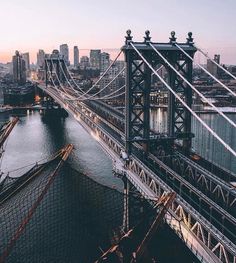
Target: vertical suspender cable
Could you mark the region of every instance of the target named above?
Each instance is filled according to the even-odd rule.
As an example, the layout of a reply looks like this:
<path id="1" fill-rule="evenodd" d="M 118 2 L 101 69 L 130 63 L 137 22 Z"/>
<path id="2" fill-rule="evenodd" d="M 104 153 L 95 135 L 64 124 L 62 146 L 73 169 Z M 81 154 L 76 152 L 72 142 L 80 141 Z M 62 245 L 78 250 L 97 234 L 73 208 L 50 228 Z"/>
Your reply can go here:
<path id="1" fill-rule="evenodd" d="M 61 82 L 56 72 L 54 64 L 53 63 L 53 68 L 55 72 L 55 74 L 60 86 L 64 91 L 65 95 L 70 97 L 70 99 L 67 99 L 71 101 L 73 100 L 74 101 L 81 100 L 77 98 L 72 98 L 73 96 L 66 91 Z M 123 86 L 117 90 L 111 93 L 112 94 L 107 94 L 106 96 L 99 98 L 94 98 L 91 100 L 106 99 L 104 100 L 109 99 L 110 99 L 121 96 L 121 95 L 125 94 L 124 92 L 120 94 L 118 94 L 114 96 L 110 97 L 113 93 L 114 94 L 120 90 L 125 87 L 125 85 Z M 52 81 L 54 86 L 56 87 L 54 80 L 53 80 L 51 76 Z M 48 67 L 48 64 L 46 60 L 47 65 Z M 89 99 L 91 98 L 87 98 L 85 99 Z M 124 69 L 121 71 L 122 72 Z M 68 78 L 67 81 L 68 83 Z"/>
<path id="2" fill-rule="evenodd" d="M 83 94 L 79 94 L 80 96 L 79 98 L 73 100 L 85 100 L 90 99 L 94 100 L 103 99 L 101 98 L 96 98 L 92 99 L 95 95 L 99 94 L 99 93 L 110 85 L 124 70 L 126 68 L 123 68 L 107 85 L 105 87 L 95 94 L 92 94 L 94 95 L 88 97 L 84 96 L 85 92 L 81 89 L 79 90 L 81 90 Z M 78 91 L 74 89 L 74 88 L 71 84 L 67 77 L 63 68 L 61 65 L 60 60 L 59 63 L 64 76 L 66 79 L 68 84 L 69 84 L 73 91 L 74 91 L 78 94 Z M 122 87 L 115 91 L 110 94 L 108 94 L 105 96 L 103 97 L 106 97 L 114 94 L 123 88 L 125 86 L 122 86 Z M 124 94 L 120 94 L 117 96 L 118 95 L 114 96 L 117 97 L 122 95 Z M 81 98 L 80 97 L 85 97 L 83 98 L 79 99 Z M 68 69 L 67 70 L 69 73 Z M 69 75 L 71 76 L 70 73 Z"/>
<path id="3" fill-rule="evenodd" d="M 213 135 L 224 147 L 236 157 L 236 153 L 229 145 L 225 143 L 223 139 L 218 136 L 216 132 L 215 132 L 199 117 L 185 102 L 179 95 L 175 93 L 168 83 L 159 75 L 143 56 L 137 49 L 132 42 L 130 44 L 146 64 L 160 80 L 168 89 L 178 100 L 182 103 L 197 120 Z"/>
<path id="4" fill-rule="evenodd" d="M 93 84 L 91 88 L 86 91 L 83 95 L 85 95 L 89 93 L 96 85 L 97 87 L 97 85 L 101 80 L 107 73 L 117 60 L 121 54 L 122 52 L 122 50 L 120 50 L 120 51 L 113 62 L 112 62 L 109 66 L 105 71 L 96 82 L 97 83 Z M 77 84 L 76 85 L 78 88 Z"/>

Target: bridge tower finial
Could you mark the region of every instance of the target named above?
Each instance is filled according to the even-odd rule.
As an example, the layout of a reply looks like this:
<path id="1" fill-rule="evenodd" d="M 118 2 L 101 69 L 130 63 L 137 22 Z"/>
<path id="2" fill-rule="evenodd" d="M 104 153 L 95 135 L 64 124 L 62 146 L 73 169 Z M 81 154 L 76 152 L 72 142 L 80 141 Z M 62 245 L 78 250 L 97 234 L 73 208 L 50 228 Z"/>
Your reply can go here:
<path id="1" fill-rule="evenodd" d="M 145 32 L 144 42 L 147 42 L 145 43 L 150 42 L 151 38 L 150 36 L 150 32 L 151 31 L 147 30 Z"/>
<path id="2" fill-rule="evenodd" d="M 132 40 L 133 37 L 131 35 L 131 30 L 129 29 L 126 31 L 127 35 L 126 37 L 125 35 L 126 41 L 127 46 Z"/>
<path id="3" fill-rule="evenodd" d="M 187 42 L 189 45 L 193 45 L 194 44 L 192 34 L 192 32 L 189 32 L 188 35 Z"/>
<path id="4" fill-rule="evenodd" d="M 170 43 L 175 44 L 176 43 L 176 39 L 177 39 L 175 36 L 175 31 L 171 31 L 171 37 L 168 39 L 170 39 Z"/>
<path id="5" fill-rule="evenodd" d="M 167 154 L 172 154 L 173 147 L 176 140 L 181 140 L 183 149 L 186 153 L 190 153 L 193 134 L 191 128 L 191 114 L 185 106 L 178 102 L 174 94 L 168 93 L 168 127 L 163 136 L 153 135 L 150 125 L 150 110 L 152 102 L 150 96 L 152 89 L 152 74 L 155 69 L 159 68 L 161 64 L 165 66 L 165 62 L 162 57 L 165 57 L 167 61 L 171 61 L 171 64 L 175 65 L 179 73 L 190 82 L 192 81 L 192 61 L 187 56 L 183 56 L 181 51 L 176 47 L 177 39 L 174 31 L 172 31 L 167 43 L 160 43 L 154 42 L 150 35 L 150 31 L 146 29 L 142 42 L 132 41 L 131 31 L 127 30 L 126 43 L 122 48 L 125 56 L 126 68 L 126 81 L 125 92 L 126 96 L 125 105 L 125 148 L 128 155 L 132 154 L 135 149 L 134 143 L 139 141 L 145 155 L 152 149 L 163 151 Z M 168 76 L 168 86 L 186 102 L 190 108 L 192 104 L 192 89 L 186 86 L 184 82 L 180 82 L 178 74 L 170 67 L 165 69 Z M 178 44 L 193 57 L 197 49 L 185 43 Z"/>

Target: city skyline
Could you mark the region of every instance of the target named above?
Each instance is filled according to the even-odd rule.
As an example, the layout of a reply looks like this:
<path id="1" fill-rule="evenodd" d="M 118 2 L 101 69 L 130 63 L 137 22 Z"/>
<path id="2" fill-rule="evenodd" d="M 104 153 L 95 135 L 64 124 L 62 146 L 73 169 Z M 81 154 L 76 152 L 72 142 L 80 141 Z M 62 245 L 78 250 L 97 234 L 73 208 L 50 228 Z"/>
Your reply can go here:
<path id="1" fill-rule="evenodd" d="M 178 42 L 185 41 L 188 31 L 192 31 L 195 42 L 206 50 L 213 57 L 214 54 L 221 54 L 222 63 L 231 64 L 236 64 L 236 36 L 234 33 L 234 24 L 229 22 L 234 20 L 234 11 L 236 7 L 235 1 L 231 0 L 222 1 L 218 0 L 214 1 L 207 0 L 207 1 L 200 0 L 196 6 L 195 1 L 186 1 L 188 0 L 176 1 L 167 0 L 164 2 L 151 0 L 149 4 L 140 1 L 130 2 L 121 1 L 117 2 L 105 0 L 101 2 L 90 0 L 85 3 L 78 3 L 74 0 L 66 1 L 49 1 L 43 0 L 39 3 L 26 0 L 21 1 L 17 0 L 13 0 L 10 2 L 1 3 L 1 7 L 0 14 L 5 26 L 0 28 L 0 35 L 3 39 L 0 48 L 0 62 L 10 62 L 15 51 L 18 50 L 22 53 L 29 52 L 31 61 L 35 62 L 37 53 L 39 49 L 43 49 L 47 53 L 51 53 L 53 49 L 59 49 L 60 44 L 67 43 L 70 49 L 70 60 L 72 60 L 72 53 L 73 46 L 77 45 L 80 50 L 101 49 L 105 50 L 110 49 L 119 49 L 124 43 L 124 37 L 126 30 L 130 28 L 135 40 L 143 36 L 146 29 L 150 30 L 153 41 L 161 42 L 165 42 L 169 40 L 170 31 L 175 30 Z"/>

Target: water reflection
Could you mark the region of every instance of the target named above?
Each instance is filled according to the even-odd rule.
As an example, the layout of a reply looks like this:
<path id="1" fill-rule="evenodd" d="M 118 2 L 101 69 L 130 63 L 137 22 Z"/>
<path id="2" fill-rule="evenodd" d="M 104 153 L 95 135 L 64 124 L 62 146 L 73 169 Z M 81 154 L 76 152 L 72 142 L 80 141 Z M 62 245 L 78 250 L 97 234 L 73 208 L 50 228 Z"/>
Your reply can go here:
<path id="1" fill-rule="evenodd" d="M 120 190 L 122 185 L 120 179 L 115 178 L 112 174 L 112 165 L 111 161 L 102 150 L 97 141 L 82 128 L 77 121 L 70 117 L 64 119 L 53 116 L 52 118 L 45 118 L 37 112 L 34 112 L 29 114 L 20 114 L 21 117 L 19 122 L 13 130 L 9 137 L 2 165 L 1 170 L 6 173 L 11 170 L 33 163 L 45 157 L 54 153 L 68 143 L 72 143 L 75 148 L 72 155 L 69 160 L 72 166 L 76 169 L 86 174 L 101 183 L 112 187 L 116 186 Z M 10 115 L 5 113 L 0 115 L 0 122 L 3 122 L 9 119 Z"/>
<path id="2" fill-rule="evenodd" d="M 150 128 L 158 132 L 167 132 L 167 110 L 160 108 L 156 109 L 151 109 L 150 114 Z"/>
<path id="3" fill-rule="evenodd" d="M 236 162 L 235 157 L 226 150 L 195 118 L 192 118 L 192 131 L 195 135 L 195 138 L 193 140 L 193 149 L 200 155 L 208 160 L 225 168 L 235 173 L 236 173 Z M 211 113 L 203 113 L 199 115 L 221 138 L 235 150 L 236 150 L 236 138 L 234 128 L 223 118 L 217 114 Z M 151 110 L 150 125 L 151 129 L 153 129 L 158 132 L 167 132 L 167 110 L 159 108 Z M 229 118 L 236 122 L 236 114 L 226 114 Z"/>

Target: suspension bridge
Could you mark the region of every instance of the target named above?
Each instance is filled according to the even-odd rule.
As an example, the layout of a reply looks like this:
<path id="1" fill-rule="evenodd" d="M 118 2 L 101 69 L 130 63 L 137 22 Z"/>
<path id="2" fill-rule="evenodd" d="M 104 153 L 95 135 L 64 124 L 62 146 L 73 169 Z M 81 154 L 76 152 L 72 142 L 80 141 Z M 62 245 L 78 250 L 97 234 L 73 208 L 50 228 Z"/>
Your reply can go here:
<path id="1" fill-rule="evenodd" d="M 223 146 L 225 151 L 230 153 L 235 162 L 236 151 L 215 132 L 197 113 L 192 110 L 192 102 L 193 94 L 197 94 L 201 98 L 228 123 L 235 129 L 236 123 L 211 103 L 192 83 L 192 73 L 195 53 L 200 52 L 209 59 L 208 55 L 194 44 L 192 33 L 188 33 L 187 41 L 179 43 L 173 31 L 167 43 L 160 43 L 151 41 L 150 32 L 146 30 L 144 41 L 138 42 L 134 41 L 128 29 L 124 45 L 114 60 L 91 87 L 86 90 L 74 80 L 63 58 L 59 55 L 53 55 L 45 57 L 45 83 L 39 83 L 38 87 L 54 100 L 80 123 L 96 140 L 113 161 L 113 168 L 114 174 L 122 178 L 124 185 L 124 205 L 123 226 L 125 231 L 129 231 L 129 199 L 130 193 L 138 192 L 151 203 L 171 192 L 176 192 L 177 196 L 169 208 L 166 217 L 166 221 L 198 258 L 202 262 L 228 262 L 236 263 L 236 190 L 234 186 L 236 182 L 236 175 L 225 170 L 202 158 L 198 161 L 191 159 L 193 134 L 191 128 L 191 124 L 193 117 L 205 129 Z M 151 82 L 154 75 L 169 92 L 168 99 L 168 129 L 166 133 L 158 133 L 150 129 L 150 104 Z M 125 67 L 119 71 L 111 81 L 97 91 L 99 84 L 106 76 L 111 68 L 123 53 L 125 58 Z M 126 84 L 101 96 L 104 91 L 125 71 Z M 216 81 L 233 96 L 236 96 L 235 92 L 210 73 L 201 65 L 196 63 L 202 70 Z M 115 99 L 125 100 L 125 112 L 121 111 L 111 106 L 109 102 Z M 168 75 L 167 80 L 163 78 L 159 72 L 164 67 Z M 234 79 L 236 78 L 222 66 L 211 60 Z M 215 166 L 211 172 L 209 166 Z"/>

